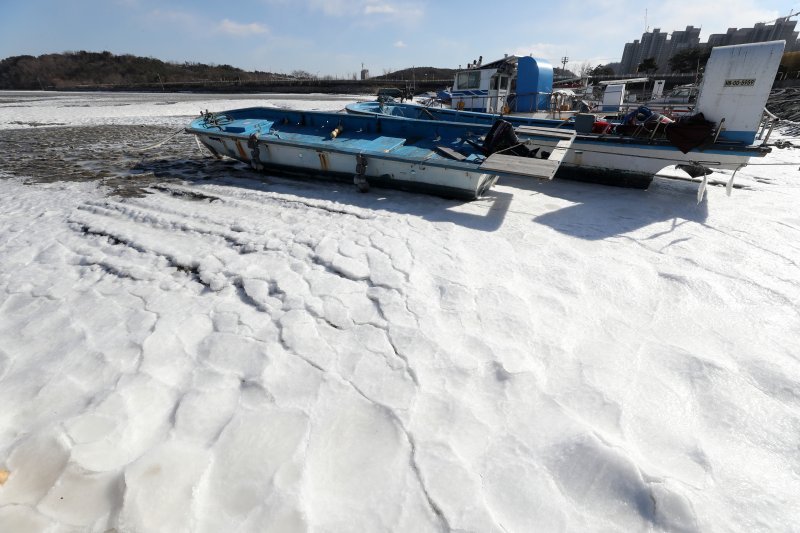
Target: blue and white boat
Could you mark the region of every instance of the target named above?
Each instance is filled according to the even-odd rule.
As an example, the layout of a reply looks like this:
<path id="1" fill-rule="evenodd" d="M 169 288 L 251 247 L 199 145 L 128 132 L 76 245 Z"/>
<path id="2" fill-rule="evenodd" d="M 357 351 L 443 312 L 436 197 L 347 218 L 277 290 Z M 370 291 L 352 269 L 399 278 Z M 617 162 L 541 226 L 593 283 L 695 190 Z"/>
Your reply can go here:
<path id="1" fill-rule="evenodd" d="M 249 164 L 255 169 L 302 176 L 322 176 L 342 179 L 355 183 L 362 191 L 372 185 L 424 191 L 444 196 L 477 199 L 494 184 L 500 176 L 521 176 L 552 179 L 575 136 L 574 132 L 542 131 L 535 135 L 514 133 L 513 127 L 502 121 L 494 125 L 437 121 L 417 121 L 379 115 L 361 116 L 338 113 L 286 110 L 270 108 L 249 108 L 215 113 L 204 113 L 184 130 L 193 135 L 216 157 L 227 156 Z"/>
<path id="2" fill-rule="evenodd" d="M 645 188 L 662 169 L 675 165 L 688 170 L 690 177 L 673 174 L 676 179 L 694 179 L 707 174 L 707 169 L 726 169 L 735 171 L 744 166 L 754 157 L 762 157 L 771 150 L 765 145 L 776 120 L 765 107 L 785 46 L 785 41 L 715 47 L 707 64 L 695 108 L 694 125 L 689 120 L 673 123 L 656 114 L 654 121 L 637 121 L 635 113 L 613 129 L 604 127 L 592 114 L 579 114 L 569 121 L 539 118 L 526 113 L 519 115 L 509 108 L 508 102 L 522 102 L 523 110 L 541 108 L 551 93 L 546 81 L 552 79 L 550 66 L 532 58 L 516 58 L 517 70 L 506 70 L 496 63 L 459 72 L 475 75 L 475 83 L 482 85 L 488 78 L 497 89 L 482 96 L 474 96 L 473 103 L 449 109 L 374 102 L 353 104 L 347 107 L 347 112 L 383 114 L 417 120 L 460 122 L 490 124 L 500 117 L 512 123 L 518 134 L 533 136 L 554 129 L 575 131 L 577 135 L 559 169 L 558 176 L 608 184 Z M 523 75 L 534 80 L 525 94 L 515 97 L 503 91 L 503 87 L 512 88 L 511 80 Z M 713 124 L 703 136 L 687 144 L 681 139 L 682 133 L 696 128 L 701 121 Z M 532 71 L 541 66 L 545 72 L 536 77 Z M 457 82 L 453 94 L 454 102 L 467 100 L 457 100 L 456 88 L 464 85 Z M 547 147 L 548 139 L 537 139 Z M 487 112 L 466 111 L 484 108 Z"/>
<path id="3" fill-rule="evenodd" d="M 473 111 L 485 113 L 534 113 L 549 111 L 553 89 L 553 69 L 551 64 L 544 59 L 527 56 L 508 55 L 503 58 L 486 64 L 476 63 L 465 70 L 457 72 L 451 90 L 451 108 L 463 111 Z"/>
<path id="4" fill-rule="evenodd" d="M 564 120 L 543 118 L 524 115 L 466 111 L 445 107 L 439 107 L 392 101 L 380 100 L 376 101 L 364 101 L 348 104 L 344 107 L 347 113 L 358 115 L 381 115 L 418 120 L 436 120 L 461 123 L 493 124 L 497 119 L 506 120 L 514 126 L 530 126 L 552 128 L 574 129 L 574 121 L 572 117 Z"/>

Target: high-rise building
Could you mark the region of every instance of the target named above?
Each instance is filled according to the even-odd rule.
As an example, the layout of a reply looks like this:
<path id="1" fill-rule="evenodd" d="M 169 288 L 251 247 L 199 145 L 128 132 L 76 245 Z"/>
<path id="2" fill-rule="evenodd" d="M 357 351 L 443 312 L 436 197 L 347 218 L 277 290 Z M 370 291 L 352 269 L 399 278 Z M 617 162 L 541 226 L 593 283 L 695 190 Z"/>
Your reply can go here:
<path id="1" fill-rule="evenodd" d="M 662 33 L 658 27 L 651 32 L 647 32 L 642 35 L 641 41 L 637 40 L 632 43 L 626 44 L 621 63 L 621 71 L 626 73 L 629 72 L 636 72 L 637 67 L 644 59 L 652 57 L 657 58 L 661 55 L 668 41 L 666 33 Z"/>
<path id="2" fill-rule="evenodd" d="M 639 64 L 648 58 L 654 58 L 659 68 L 657 72 L 665 73 L 670 71 L 669 62 L 670 58 L 682 50 L 701 46 L 709 47 L 777 40 L 786 40 L 786 51 L 800 50 L 799 32 L 795 30 L 796 22 L 788 17 L 782 17 L 771 23 L 757 23 L 751 28 L 729 28 L 725 34 L 712 34 L 706 43 L 701 43 L 699 37 L 700 29 L 688 25 L 685 30 L 674 31 L 671 35 L 661 32 L 660 28 L 642 34 L 642 39 L 625 44 L 619 73 L 635 73 Z"/>
<path id="3" fill-rule="evenodd" d="M 762 23 L 757 23 L 753 28 L 729 28 L 725 34 L 714 34 L 710 35 L 707 43 L 708 46 L 720 46 L 777 40 L 784 40 L 787 42 L 786 51 L 798 50 L 798 37 L 799 33 L 795 31 L 796 21 L 790 20 L 789 17 L 782 17 L 770 24 Z"/>
<path id="4" fill-rule="evenodd" d="M 668 70 L 668 60 L 676 53 L 681 50 L 698 46 L 700 29 L 693 26 L 687 26 L 685 30 L 673 32 L 671 36 L 657 28 L 650 32 L 645 32 L 641 39 L 625 45 L 620 69 L 622 73 L 635 73 L 638 67 L 645 59 L 654 58 L 658 67 L 658 73 Z"/>

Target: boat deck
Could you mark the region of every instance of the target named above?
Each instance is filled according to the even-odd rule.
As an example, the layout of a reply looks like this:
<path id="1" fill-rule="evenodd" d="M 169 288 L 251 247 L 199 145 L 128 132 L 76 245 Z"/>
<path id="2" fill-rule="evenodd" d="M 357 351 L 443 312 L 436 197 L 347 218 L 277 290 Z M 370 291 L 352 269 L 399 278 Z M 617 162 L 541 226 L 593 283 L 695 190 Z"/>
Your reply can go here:
<path id="1" fill-rule="evenodd" d="M 252 141 L 326 153 L 373 156 L 384 160 L 391 160 L 461 171 L 552 179 L 575 138 L 575 132 L 528 126 L 527 131 L 518 131 L 520 138 L 516 141 L 524 145 L 535 155 L 540 148 L 542 157 L 521 157 L 509 151 L 513 146 L 488 154 L 483 148 L 483 139 L 491 131 L 492 125 L 461 123 L 442 121 L 419 121 L 376 115 L 357 115 L 258 108 L 250 108 L 218 114 L 208 114 L 194 121 L 188 131 L 216 138 L 216 134 L 234 141 L 236 148 L 224 147 L 225 152 L 243 160 L 249 160 L 250 156 L 243 145 L 254 146 Z"/>
<path id="2" fill-rule="evenodd" d="M 357 153 L 375 153 L 390 154 L 398 157 L 429 161 L 442 160 L 478 164 L 485 159 L 479 150 L 467 143 L 467 138 L 456 137 L 441 137 L 434 139 L 418 136 L 401 137 L 389 135 L 376 136 L 373 132 L 342 127 L 336 136 L 332 136 L 333 131 L 339 129 L 339 125 L 333 122 L 317 125 L 246 118 L 229 120 L 219 126 L 219 132 L 249 137 L 255 134 L 259 140 L 271 139 L 286 143 L 309 144 L 318 146 L 322 149 L 329 149 Z M 476 135 L 467 137 L 474 142 L 480 142 L 480 137 Z M 441 146 L 448 150 L 440 150 Z M 462 157 L 454 156 L 454 152 Z"/>

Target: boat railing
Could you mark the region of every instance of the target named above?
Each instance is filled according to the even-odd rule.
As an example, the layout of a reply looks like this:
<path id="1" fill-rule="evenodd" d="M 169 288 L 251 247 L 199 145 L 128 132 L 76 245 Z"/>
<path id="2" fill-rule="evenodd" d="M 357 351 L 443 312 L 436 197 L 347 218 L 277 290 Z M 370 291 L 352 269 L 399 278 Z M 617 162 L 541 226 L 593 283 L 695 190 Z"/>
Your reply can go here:
<path id="1" fill-rule="evenodd" d="M 620 115 L 624 115 L 631 111 L 643 106 L 644 106 L 653 111 L 664 115 L 669 118 L 673 118 L 688 114 L 690 114 L 694 109 L 694 104 L 685 103 L 685 104 L 678 103 L 666 104 L 651 104 L 645 101 L 637 103 L 632 103 L 632 102 L 621 104 L 619 107 L 619 111 Z"/>
<path id="2" fill-rule="evenodd" d="M 713 142 L 714 143 L 716 143 L 718 139 L 720 134 L 724 129 L 724 124 L 726 119 L 723 117 L 719 122 L 716 127 L 716 129 L 714 133 Z"/>
<path id="3" fill-rule="evenodd" d="M 761 141 L 763 137 L 762 145 L 766 145 L 771 134 L 775 126 L 780 122 L 779 118 L 764 108 L 760 128 L 756 138 Z"/>
<path id="4" fill-rule="evenodd" d="M 572 113 L 572 104 L 568 105 L 565 97 L 558 93 L 548 92 L 527 92 L 525 93 L 514 93 L 509 96 L 509 107 L 513 108 L 518 112 L 526 113 L 547 112 L 552 114 L 553 118 L 561 117 L 562 112 L 568 112 Z M 527 108 L 521 108 L 519 101 L 527 98 L 530 104 Z M 542 105 L 540 102 L 543 96 L 546 97 L 546 103 Z M 566 105 L 570 109 L 563 109 Z"/>

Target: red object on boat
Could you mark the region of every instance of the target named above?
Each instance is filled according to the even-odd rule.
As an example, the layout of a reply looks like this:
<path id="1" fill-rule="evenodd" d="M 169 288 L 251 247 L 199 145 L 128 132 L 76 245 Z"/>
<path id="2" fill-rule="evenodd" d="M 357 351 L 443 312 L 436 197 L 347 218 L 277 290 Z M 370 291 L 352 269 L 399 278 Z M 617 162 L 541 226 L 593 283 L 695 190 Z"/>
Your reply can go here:
<path id="1" fill-rule="evenodd" d="M 611 123 L 604 121 L 594 121 L 592 129 L 592 133 L 601 134 L 609 133 L 611 128 Z"/>

